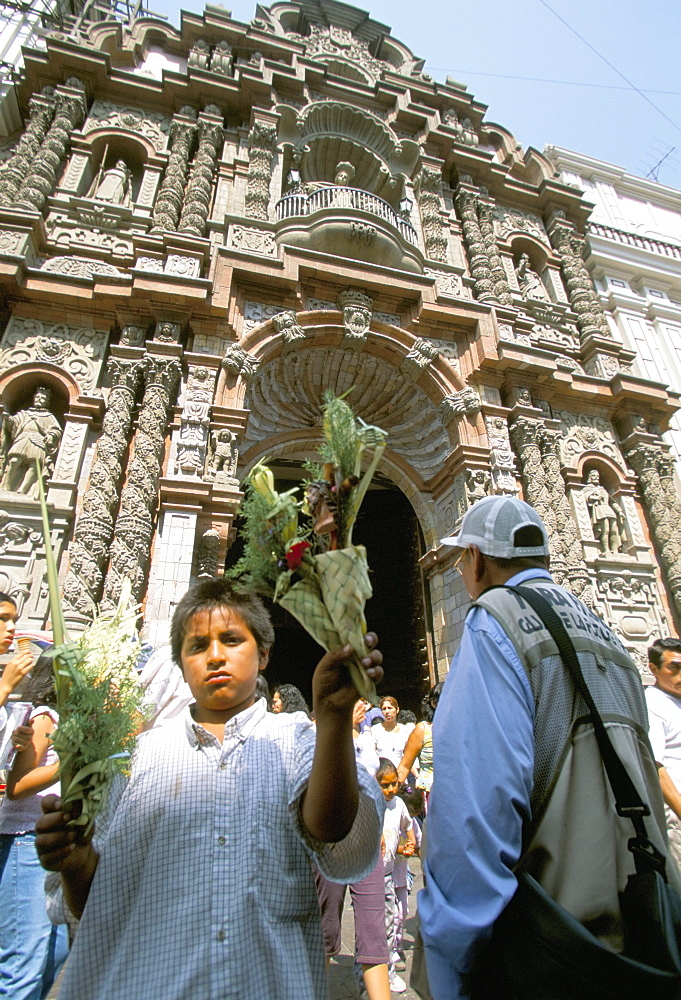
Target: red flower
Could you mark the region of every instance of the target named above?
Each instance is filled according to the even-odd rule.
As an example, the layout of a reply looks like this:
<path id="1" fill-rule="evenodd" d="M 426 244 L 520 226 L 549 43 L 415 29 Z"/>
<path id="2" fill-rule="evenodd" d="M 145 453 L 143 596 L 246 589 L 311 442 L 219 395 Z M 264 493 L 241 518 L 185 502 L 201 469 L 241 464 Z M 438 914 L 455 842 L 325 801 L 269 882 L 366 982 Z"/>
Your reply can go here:
<path id="1" fill-rule="evenodd" d="M 306 550 L 311 547 L 310 542 L 304 540 L 293 543 L 285 554 L 286 561 L 289 569 L 294 570 L 298 569 L 302 562 Z"/>

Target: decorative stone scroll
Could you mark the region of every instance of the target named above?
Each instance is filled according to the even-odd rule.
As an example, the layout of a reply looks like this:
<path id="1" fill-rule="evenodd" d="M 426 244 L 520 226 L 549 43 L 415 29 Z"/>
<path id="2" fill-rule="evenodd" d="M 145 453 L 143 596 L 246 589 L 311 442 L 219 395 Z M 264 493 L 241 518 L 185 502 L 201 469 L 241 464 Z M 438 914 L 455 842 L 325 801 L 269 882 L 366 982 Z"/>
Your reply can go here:
<path id="1" fill-rule="evenodd" d="M 338 305 L 343 314 L 344 334 L 342 346 L 357 350 L 361 350 L 366 342 L 373 316 L 373 298 L 356 289 L 349 289 L 338 294 Z"/>
<path id="2" fill-rule="evenodd" d="M 246 301 L 244 304 L 243 316 L 244 314 L 243 329 L 243 333 L 246 334 L 260 324 L 269 320 L 273 320 L 275 316 L 282 312 L 281 306 L 251 301 Z M 332 302 L 328 307 L 332 309 L 336 307 Z"/>
<path id="3" fill-rule="evenodd" d="M 42 210 L 47 199 L 54 189 L 59 169 L 69 148 L 71 132 L 82 122 L 85 114 L 85 101 L 81 82 L 73 79 L 67 82 L 68 90 L 58 93 L 56 113 L 52 123 L 29 167 L 28 171 L 16 197 L 16 204 L 32 209 Z"/>
<path id="4" fill-rule="evenodd" d="M 335 58 L 340 58 L 352 65 L 356 65 L 375 82 L 379 79 L 387 64 L 371 55 L 367 41 L 357 39 L 346 29 L 333 25 L 327 27 L 313 24 L 310 28 L 310 34 L 300 39 L 304 45 L 306 57 L 324 62 L 331 61 Z"/>
<path id="5" fill-rule="evenodd" d="M 540 215 L 514 208 L 497 204 L 493 211 L 494 228 L 497 236 L 501 239 L 506 239 L 512 232 L 523 232 L 533 236 L 547 246 L 549 245 L 548 237 Z"/>
<path id="6" fill-rule="evenodd" d="M 172 119 L 165 115 L 140 109 L 121 106 L 111 102 L 98 100 L 93 103 L 83 129 L 84 134 L 88 134 L 94 130 L 106 128 L 119 128 L 139 134 L 148 140 L 153 146 L 156 152 L 161 152 L 166 148 L 167 138 L 171 131 Z"/>
<path id="7" fill-rule="evenodd" d="M 277 245 L 272 233 L 268 231 L 240 225 L 231 225 L 229 231 L 229 246 L 234 249 L 269 257 L 277 257 Z"/>
<path id="8" fill-rule="evenodd" d="M 256 121 L 250 131 L 248 144 L 249 156 L 249 163 L 245 204 L 245 213 L 247 217 L 256 219 L 267 220 L 269 215 L 270 189 L 272 170 L 277 133 L 276 126 Z"/>
<path id="9" fill-rule="evenodd" d="M 52 97 L 34 96 L 29 103 L 29 120 L 18 144 L 0 174 L 0 205 L 11 205 L 14 199 L 28 173 L 46 135 L 55 113 L 55 104 Z"/>
<path id="10" fill-rule="evenodd" d="M 425 243 L 426 255 L 431 260 L 443 262 L 447 262 L 448 240 L 441 213 L 443 181 L 440 171 L 431 167 L 424 165 L 417 176 L 414 189 L 416 194 L 420 210 Z"/>
<path id="11" fill-rule="evenodd" d="M 443 424 L 446 428 L 455 416 L 464 414 L 471 415 L 477 414 L 481 408 L 481 401 L 480 396 L 477 391 L 470 386 L 467 386 L 456 393 L 445 396 L 438 408 L 438 413 Z"/>
<path id="12" fill-rule="evenodd" d="M 183 204 L 189 159 L 197 128 L 194 123 L 174 121 L 170 133 L 170 151 L 168 165 L 154 207 L 151 232 L 176 231 Z"/>
<path id="13" fill-rule="evenodd" d="M 122 474 L 122 461 L 127 449 L 137 388 L 142 374 L 141 363 L 110 358 L 106 371 L 111 385 L 101 431 L 87 489 L 83 497 L 82 511 L 76 525 L 74 537 L 69 549 L 69 569 L 64 583 L 63 598 L 65 609 L 92 620 L 102 595 L 103 579 L 114 529 L 114 515 L 119 499 L 118 491 Z"/>
<path id="14" fill-rule="evenodd" d="M 232 344 L 228 349 L 222 361 L 222 366 L 226 373 L 233 377 L 240 377 L 247 383 L 251 381 L 257 374 L 261 361 L 256 358 L 237 344 Z"/>
<path id="15" fill-rule="evenodd" d="M 416 382 L 423 371 L 427 370 L 438 357 L 438 350 L 430 341 L 423 338 L 418 338 L 415 342 L 402 362 L 400 366 L 400 372 L 407 381 Z"/>
<path id="16" fill-rule="evenodd" d="M 62 324 L 49 324 L 36 320 L 12 316 L 0 343 L 0 374 L 18 365 L 29 363 L 51 363 L 58 366 L 74 378 L 82 394 L 92 394 L 98 381 L 101 363 L 106 347 L 108 333 L 88 327 L 75 328 Z"/>
<path id="17" fill-rule="evenodd" d="M 154 513 L 158 498 L 158 484 L 164 447 L 168 408 L 173 401 L 181 373 L 179 360 L 147 355 L 141 363 L 145 385 L 145 390 L 125 486 L 122 491 L 120 510 L 116 521 L 111 549 L 111 563 L 105 581 L 103 607 L 114 607 L 119 599 L 123 580 L 127 578 L 132 583 L 132 600 L 139 601 L 143 593 L 154 528 Z"/>
<path id="18" fill-rule="evenodd" d="M 56 256 L 43 261 L 40 265 L 40 270 L 49 273 L 61 274 L 80 279 L 93 279 L 97 275 L 113 278 L 122 279 L 126 277 L 123 272 L 113 265 L 100 261 L 87 258 L 71 256 Z"/>

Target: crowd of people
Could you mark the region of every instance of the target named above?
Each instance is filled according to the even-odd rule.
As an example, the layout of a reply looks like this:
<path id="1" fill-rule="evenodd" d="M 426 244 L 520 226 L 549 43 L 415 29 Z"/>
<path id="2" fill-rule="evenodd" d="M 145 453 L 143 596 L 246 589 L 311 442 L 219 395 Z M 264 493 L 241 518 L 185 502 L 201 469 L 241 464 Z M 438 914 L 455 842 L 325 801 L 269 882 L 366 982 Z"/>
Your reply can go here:
<path id="1" fill-rule="evenodd" d="M 0 996 L 36 1000 L 46 997 L 63 964 L 59 1000 L 227 1000 L 320 1000 L 327 995 L 327 967 L 341 947 L 341 919 L 349 887 L 355 926 L 354 958 L 358 992 L 372 1000 L 406 991 L 406 920 L 417 911 L 410 887 L 419 863 L 426 881 L 417 903 L 423 959 L 412 983 L 424 1000 L 488 999 L 478 966 L 495 962 L 483 944 L 515 893 L 520 871 L 528 871 L 559 904 L 617 951 L 624 948 L 619 896 L 632 868 L 627 820 L 616 813 L 594 742 L 592 726 L 531 594 L 556 609 L 615 746 L 649 807 L 648 837 L 665 862 L 668 881 L 678 886 L 681 857 L 681 639 L 658 639 L 649 651 L 653 684 L 645 689 L 633 661 L 611 629 L 549 575 L 547 531 L 536 511 L 514 497 L 488 497 L 471 507 L 449 544 L 472 603 L 447 679 L 427 692 L 419 719 L 383 694 L 376 709 L 357 697 L 346 668 L 351 646 L 324 654 L 313 673 L 311 706 L 292 683 L 269 689 L 263 676 L 275 635 L 262 601 L 221 579 L 201 581 L 179 602 L 172 620 L 170 650 L 154 653 L 139 675 L 154 706 L 141 729 L 129 776 L 117 779 L 92 834 L 83 835 L 60 806 L 58 767 L 49 736 L 57 724 L 50 657 L 12 651 L 18 609 L 10 596 L 0 593 L 0 652 L 10 656 L 0 677 L 0 731 L 10 745 L 5 794 L 0 805 Z M 370 632 L 363 663 L 371 679 L 383 686 L 382 657 Z M 17 700 L 28 706 L 24 720 L 8 713 Z"/>

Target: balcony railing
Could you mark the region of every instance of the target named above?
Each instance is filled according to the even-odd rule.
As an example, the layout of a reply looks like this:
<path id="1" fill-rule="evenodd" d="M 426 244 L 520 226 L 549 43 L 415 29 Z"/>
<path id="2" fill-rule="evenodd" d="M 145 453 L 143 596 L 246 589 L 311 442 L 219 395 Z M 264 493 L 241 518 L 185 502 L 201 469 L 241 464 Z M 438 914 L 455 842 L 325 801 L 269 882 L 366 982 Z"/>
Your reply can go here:
<path id="1" fill-rule="evenodd" d="M 595 236 L 613 240 L 617 242 L 668 257 L 681 260 L 681 246 L 664 242 L 654 239 L 593 222 L 588 224 L 587 231 Z"/>
<path id="2" fill-rule="evenodd" d="M 276 204 L 277 222 L 292 218 L 312 215 L 324 210 L 345 209 L 361 211 L 375 216 L 387 222 L 395 228 L 406 241 L 415 246 L 417 245 L 417 234 L 411 223 L 401 217 L 386 201 L 366 191 L 345 186 L 332 186 L 319 189 L 309 194 L 301 193 L 293 193 L 285 196 Z"/>

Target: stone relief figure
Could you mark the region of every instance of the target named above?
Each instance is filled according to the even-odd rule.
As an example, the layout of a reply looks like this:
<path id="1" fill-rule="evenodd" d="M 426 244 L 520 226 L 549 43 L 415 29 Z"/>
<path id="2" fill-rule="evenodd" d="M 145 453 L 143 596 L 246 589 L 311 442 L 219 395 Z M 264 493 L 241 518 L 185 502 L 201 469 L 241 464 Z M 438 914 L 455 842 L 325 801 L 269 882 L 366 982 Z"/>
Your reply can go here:
<path id="1" fill-rule="evenodd" d="M 468 503 L 471 505 L 488 495 L 491 482 L 491 478 L 490 473 L 486 470 L 478 469 L 476 470 L 467 470 L 466 477 L 466 488 Z"/>
<path id="2" fill-rule="evenodd" d="M 37 497 L 37 479 L 36 458 L 41 462 L 47 478 L 51 473 L 62 432 L 60 424 L 48 407 L 51 396 L 50 389 L 40 385 L 35 391 L 33 405 L 14 414 L 3 414 L 2 443 L 0 447 L 2 453 L 4 474 L 1 483 L 1 488 L 28 496 Z"/>
<path id="3" fill-rule="evenodd" d="M 546 301 L 550 301 L 548 293 L 539 275 L 532 269 L 528 253 L 522 253 L 515 271 L 521 293 L 526 298 L 538 299 Z"/>
<path id="4" fill-rule="evenodd" d="M 584 495 L 590 515 L 594 536 L 599 544 L 600 551 L 605 555 L 614 555 L 622 552 L 624 533 L 623 515 L 615 506 L 607 490 L 601 485 L 599 472 L 594 469 L 589 471 L 584 489 Z"/>
<path id="5" fill-rule="evenodd" d="M 114 167 L 107 170 L 100 176 L 95 181 L 88 196 L 94 200 L 127 206 L 130 202 L 130 185 L 131 171 L 123 159 L 118 159 Z"/>
<path id="6" fill-rule="evenodd" d="M 211 442 L 213 450 L 208 469 L 212 476 L 233 477 L 235 473 L 238 456 L 237 443 L 237 435 L 228 429 L 222 429 L 211 434 Z"/>

